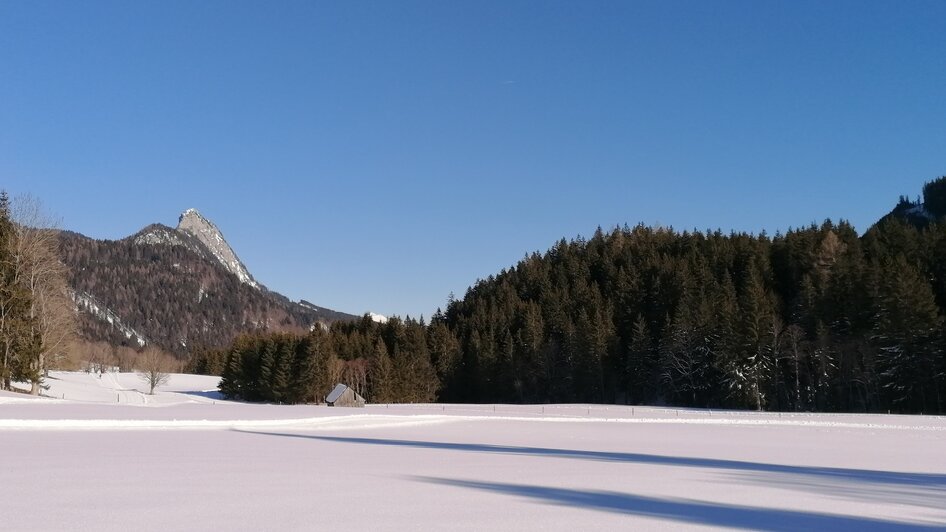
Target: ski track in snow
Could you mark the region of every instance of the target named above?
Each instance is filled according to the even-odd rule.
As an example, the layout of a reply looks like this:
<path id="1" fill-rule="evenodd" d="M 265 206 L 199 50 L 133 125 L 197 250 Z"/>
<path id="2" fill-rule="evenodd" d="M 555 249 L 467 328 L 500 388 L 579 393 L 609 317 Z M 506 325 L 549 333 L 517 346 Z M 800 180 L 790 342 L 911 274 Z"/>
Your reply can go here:
<path id="1" fill-rule="evenodd" d="M 795 420 L 663 418 L 604 418 L 505 416 L 435 415 L 418 414 L 402 415 L 353 414 L 349 415 L 292 419 L 268 419 L 260 420 L 238 419 L 231 420 L 185 419 L 162 420 L 140 419 L 0 419 L 0 430 L 168 430 L 273 428 L 278 427 L 310 430 L 329 429 L 333 430 L 346 429 L 403 427 L 455 422 L 502 421 L 508 422 L 565 423 L 587 424 L 592 423 L 686 425 L 797 427 L 912 431 L 935 432 L 946 432 L 946 426 L 903 425 Z"/>

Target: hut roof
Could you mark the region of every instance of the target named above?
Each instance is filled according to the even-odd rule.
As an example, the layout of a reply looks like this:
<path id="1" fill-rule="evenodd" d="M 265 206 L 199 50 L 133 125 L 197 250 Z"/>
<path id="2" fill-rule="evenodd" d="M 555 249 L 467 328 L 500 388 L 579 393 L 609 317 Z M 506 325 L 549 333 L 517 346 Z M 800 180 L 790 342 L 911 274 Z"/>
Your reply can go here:
<path id="1" fill-rule="evenodd" d="M 337 384 L 327 397 L 325 402 L 331 403 L 336 402 L 349 387 L 344 384 Z"/>

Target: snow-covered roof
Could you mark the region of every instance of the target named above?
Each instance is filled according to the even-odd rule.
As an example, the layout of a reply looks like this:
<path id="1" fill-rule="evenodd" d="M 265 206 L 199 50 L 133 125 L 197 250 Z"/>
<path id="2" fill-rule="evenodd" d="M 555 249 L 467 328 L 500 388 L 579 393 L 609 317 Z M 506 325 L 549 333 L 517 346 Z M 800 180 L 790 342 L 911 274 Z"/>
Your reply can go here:
<path id="1" fill-rule="evenodd" d="M 336 402 L 349 387 L 344 384 L 337 384 L 336 386 L 326 398 L 326 402 L 331 403 Z"/>

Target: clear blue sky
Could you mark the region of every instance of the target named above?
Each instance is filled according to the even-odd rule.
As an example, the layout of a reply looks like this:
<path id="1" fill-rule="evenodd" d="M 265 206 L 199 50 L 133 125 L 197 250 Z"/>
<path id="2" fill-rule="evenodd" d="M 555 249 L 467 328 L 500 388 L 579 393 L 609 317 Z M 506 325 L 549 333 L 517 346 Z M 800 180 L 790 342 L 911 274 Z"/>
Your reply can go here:
<path id="1" fill-rule="evenodd" d="M 182 210 L 195 206 L 218 225 L 256 278 L 276 291 L 342 311 L 429 316 L 454 291 L 460 297 L 470 284 L 564 238 L 623 223 L 773 232 L 827 218 L 846 218 L 862 231 L 892 207 L 900 194 L 918 195 L 922 183 L 946 172 L 946 1 L 597 2 L 433 1 L 321 2 L 155 1 L 65 2 L 0 0 L 0 185 L 12 194 L 31 192 L 63 220 L 64 227 L 98 238 L 121 238 L 154 221 L 174 225 Z"/>

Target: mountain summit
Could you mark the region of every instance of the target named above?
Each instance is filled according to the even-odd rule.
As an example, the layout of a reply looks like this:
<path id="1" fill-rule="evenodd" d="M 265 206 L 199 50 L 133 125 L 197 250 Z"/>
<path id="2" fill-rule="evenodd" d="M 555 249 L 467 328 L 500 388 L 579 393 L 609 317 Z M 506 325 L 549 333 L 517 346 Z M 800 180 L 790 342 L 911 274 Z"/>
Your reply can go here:
<path id="1" fill-rule="evenodd" d="M 182 356 L 192 346 L 225 346 L 241 333 L 264 330 L 277 331 L 305 331 L 340 320 L 352 320 L 358 317 L 304 302 L 295 302 L 266 288 L 255 280 L 215 224 L 193 209 L 182 212 L 176 228 L 154 223 L 122 240 L 97 240 L 66 231 L 59 237 L 63 260 L 70 270 L 68 282 L 80 314 L 79 329 L 86 340 L 141 346 L 152 344 Z"/>
<path id="2" fill-rule="evenodd" d="M 191 235 L 204 245 L 214 258 L 228 271 L 234 274 L 243 283 L 258 289 L 260 285 L 256 282 L 245 266 L 224 238 L 221 232 L 214 223 L 203 216 L 195 209 L 191 208 L 186 210 L 180 215 L 177 230 Z"/>

